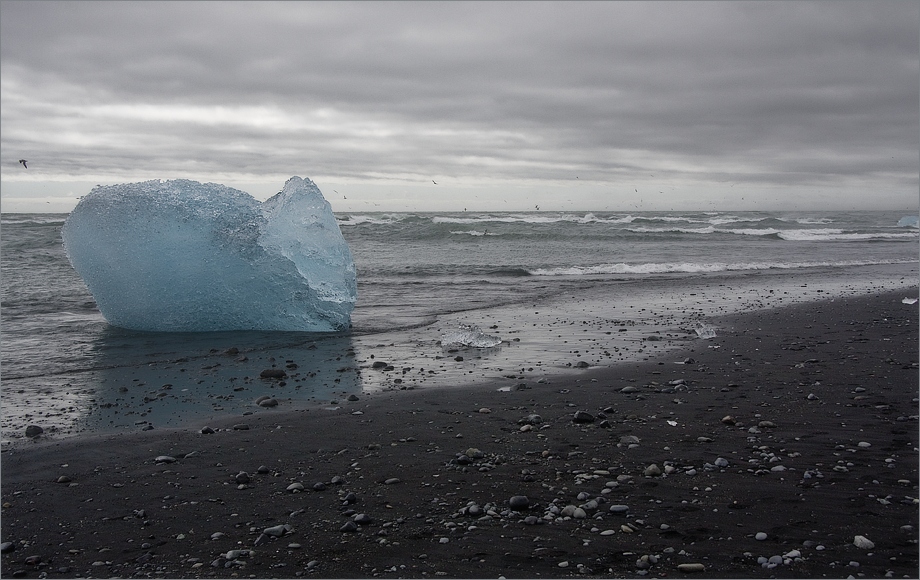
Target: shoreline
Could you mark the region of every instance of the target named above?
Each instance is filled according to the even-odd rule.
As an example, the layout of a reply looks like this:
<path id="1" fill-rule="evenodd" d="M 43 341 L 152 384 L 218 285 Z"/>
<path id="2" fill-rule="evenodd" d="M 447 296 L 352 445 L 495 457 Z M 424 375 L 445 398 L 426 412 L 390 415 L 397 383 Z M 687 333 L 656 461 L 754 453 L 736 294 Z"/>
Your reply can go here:
<path id="1" fill-rule="evenodd" d="M 97 432 L 125 432 L 186 426 L 217 415 L 273 414 L 294 408 L 314 408 L 355 395 L 363 397 L 380 391 L 422 389 L 501 382 L 508 386 L 571 375 L 583 363 L 592 368 L 653 359 L 700 341 L 693 329 L 698 322 L 718 326 L 727 313 L 743 313 L 849 296 L 874 294 L 887 286 L 916 296 L 917 288 L 908 272 L 898 275 L 888 269 L 863 268 L 849 277 L 788 277 L 781 273 L 731 277 L 710 276 L 675 287 L 672 280 L 647 280 L 637 287 L 632 284 L 570 288 L 537 303 L 524 302 L 445 315 L 424 328 L 366 335 L 316 336 L 281 336 L 271 333 L 209 333 L 187 336 L 163 335 L 108 329 L 92 347 L 96 369 L 5 380 L 4 448 L 30 443 L 23 433 L 30 423 L 44 428 L 47 436 L 62 438 Z M 437 339 L 455 328 L 457 323 L 477 325 L 485 332 L 505 339 L 496 349 L 442 349 Z M 284 381 L 259 380 L 261 370 L 297 366 Z M 261 395 L 277 399 L 279 406 L 267 410 L 254 404 Z M 381 359 L 394 367 L 391 371 L 372 368 Z"/>
<path id="2" fill-rule="evenodd" d="M 716 338 L 696 341 L 647 361 L 627 362 L 558 375 L 514 389 L 515 380 L 362 394 L 333 411 L 318 409 L 227 417 L 209 424 L 216 432 L 202 435 L 201 427 L 81 436 L 2 450 L 3 541 L 13 544 L 0 560 L 4 577 L 218 577 L 528 577 L 674 577 L 694 574 L 710 578 L 813 577 L 918 577 L 918 480 L 918 309 L 899 290 L 721 316 Z M 853 545 L 856 535 L 870 539 L 872 548 Z"/>

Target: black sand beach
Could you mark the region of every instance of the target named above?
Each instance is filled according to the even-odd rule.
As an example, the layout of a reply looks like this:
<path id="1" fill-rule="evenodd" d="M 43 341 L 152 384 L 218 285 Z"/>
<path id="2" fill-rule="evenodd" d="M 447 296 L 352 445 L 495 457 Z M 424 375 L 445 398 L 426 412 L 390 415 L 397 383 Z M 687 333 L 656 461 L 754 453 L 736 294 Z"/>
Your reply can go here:
<path id="1" fill-rule="evenodd" d="M 719 321 L 720 335 L 650 362 L 618 364 L 499 391 L 496 385 L 386 392 L 341 401 L 339 408 L 260 414 L 192 428 L 82 437 L 12 446 L 2 453 L 2 577 L 320 578 L 397 577 L 553 578 L 568 577 L 847 578 L 918 578 L 918 309 L 899 292 L 821 302 L 732 316 Z"/>

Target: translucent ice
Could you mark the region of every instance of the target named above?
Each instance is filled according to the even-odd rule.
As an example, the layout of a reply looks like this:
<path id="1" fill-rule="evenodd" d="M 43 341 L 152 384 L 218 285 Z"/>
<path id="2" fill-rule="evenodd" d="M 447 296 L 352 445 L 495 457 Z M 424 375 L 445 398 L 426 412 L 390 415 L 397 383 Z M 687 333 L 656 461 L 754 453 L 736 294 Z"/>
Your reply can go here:
<path id="1" fill-rule="evenodd" d="M 698 336 L 703 339 L 710 339 L 716 337 L 715 328 L 711 326 L 704 323 L 698 323 L 694 329 Z"/>
<path id="2" fill-rule="evenodd" d="M 497 346 L 502 342 L 501 338 L 483 333 L 479 327 L 474 325 L 466 325 L 460 324 L 458 329 L 444 334 L 441 339 L 442 347 L 462 347 L 489 348 Z"/>
<path id="3" fill-rule="evenodd" d="M 908 215 L 910 216 L 905 216 L 900 219 L 897 224 L 898 227 L 911 227 L 918 228 L 920 225 L 920 218 L 915 215 Z"/>
<path id="4" fill-rule="evenodd" d="M 334 331 L 348 328 L 357 293 L 354 261 L 328 204 L 313 181 L 292 176 L 279 193 L 263 203 L 244 192 L 217 184 L 203 184 L 188 180 L 158 181 L 97 187 L 84 197 L 65 221 L 62 234 L 67 255 L 93 295 L 102 314 L 113 325 L 130 329 L 160 331 L 268 330 L 301 331 Z"/>

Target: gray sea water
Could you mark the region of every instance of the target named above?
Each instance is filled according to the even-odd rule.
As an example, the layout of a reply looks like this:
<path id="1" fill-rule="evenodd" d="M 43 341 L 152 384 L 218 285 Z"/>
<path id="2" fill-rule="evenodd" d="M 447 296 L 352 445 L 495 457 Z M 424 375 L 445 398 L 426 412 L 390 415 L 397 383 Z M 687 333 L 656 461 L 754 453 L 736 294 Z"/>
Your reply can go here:
<path id="1" fill-rule="evenodd" d="M 351 332 L 333 335 L 270 332 L 156 333 L 129 331 L 107 325 L 79 276 L 69 264 L 60 240 L 65 214 L 2 214 L 0 228 L 2 432 L 4 444 L 20 440 L 27 424 L 37 424 L 58 437 L 87 431 L 159 428 L 201 422 L 220 414 L 267 413 L 299 407 L 330 408 L 343 405 L 346 396 L 379 389 L 444 388 L 479 381 L 505 381 L 508 389 L 578 369 L 657 356 L 667 347 L 702 339 L 696 329 L 705 324 L 719 333 L 715 320 L 721 314 L 886 289 L 903 289 L 906 297 L 918 295 L 918 229 L 897 212 L 639 212 L 557 212 L 463 213 L 345 213 L 336 217 L 355 258 L 358 274 L 358 300 Z M 474 325 L 502 342 L 490 349 L 448 349 L 439 341 L 461 325 Z M 288 369 L 286 384 L 258 379 L 260 370 L 272 366 Z M 252 402 L 263 393 L 279 399 L 279 407 L 265 410 Z M 381 360 L 394 368 L 385 372 L 372 367 Z M 654 333 L 671 341 L 646 341 Z"/>

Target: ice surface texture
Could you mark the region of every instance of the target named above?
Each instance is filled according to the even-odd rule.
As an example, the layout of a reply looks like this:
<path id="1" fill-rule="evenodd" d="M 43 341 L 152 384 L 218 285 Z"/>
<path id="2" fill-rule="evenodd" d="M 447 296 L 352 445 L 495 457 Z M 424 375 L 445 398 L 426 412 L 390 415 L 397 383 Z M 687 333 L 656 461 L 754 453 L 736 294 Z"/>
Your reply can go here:
<path id="1" fill-rule="evenodd" d="M 327 201 L 312 180 L 291 177 L 280 192 L 263 203 L 244 192 L 221 185 L 184 180 L 160 181 L 97 187 L 84 197 L 65 221 L 62 234 L 68 258 L 87 285 L 104 317 L 114 326 L 151 331 L 279 330 L 286 331 L 336 331 L 348 328 L 356 299 L 356 273 L 353 259 Z"/>
<path id="2" fill-rule="evenodd" d="M 460 347 L 489 348 L 497 346 L 503 341 L 499 337 L 486 334 L 477 326 L 460 324 L 457 330 L 447 332 L 442 336 L 441 341 L 442 347 Z"/>

